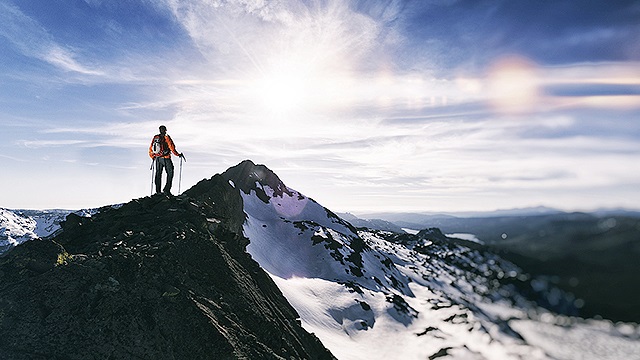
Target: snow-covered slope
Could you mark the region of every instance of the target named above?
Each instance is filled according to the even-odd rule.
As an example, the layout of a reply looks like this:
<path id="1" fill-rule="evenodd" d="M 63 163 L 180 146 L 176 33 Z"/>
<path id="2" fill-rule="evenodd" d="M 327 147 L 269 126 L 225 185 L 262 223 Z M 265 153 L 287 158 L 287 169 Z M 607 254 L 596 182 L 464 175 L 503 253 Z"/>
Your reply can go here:
<path id="1" fill-rule="evenodd" d="M 60 228 L 59 224 L 66 216 L 71 211 L 58 211 L 54 210 L 48 211 L 19 211 L 0 208 L 0 254 L 14 246 L 36 238 L 43 238 L 52 234 Z"/>
<path id="2" fill-rule="evenodd" d="M 54 234 L 60 230 L 60 222 L 64 221 L 67 215 L 71 213 L 75 213 L 81 216 L 90 216 L 98 211 L 97 209 L 88 209 L 76 211 L 66 210 L 13 210 L 0 208 L 0 255 L 15 246 L 24 242 L 38 238 L 46 238 Z"/>
<path id="3" fill-rule="evenodd" d="M 469 245 L 446 238 L 437 229 L 402 235 L 379 231 L 359 231 L 311 199 L 284 185 L 277 176 L 264 166 L 244 162 L 225 173 L 231 184 L 241 190 L 247 217 L 243 231 L 249 239 L 248 252 L 273 278 L 286 297 L 299 313 L 304 327 L 318 336 L 338 359 L 422 359 L 448 358 L 459 359 L 632 359 L 640 353 L 639 329 L 635 324 L 613 324 L 606 321 L 584 320 L 570 317 L 575 299 L 547 285 L 540 279 L 530 279 L 515 266 L 483 250 L 481 245 Z"/>

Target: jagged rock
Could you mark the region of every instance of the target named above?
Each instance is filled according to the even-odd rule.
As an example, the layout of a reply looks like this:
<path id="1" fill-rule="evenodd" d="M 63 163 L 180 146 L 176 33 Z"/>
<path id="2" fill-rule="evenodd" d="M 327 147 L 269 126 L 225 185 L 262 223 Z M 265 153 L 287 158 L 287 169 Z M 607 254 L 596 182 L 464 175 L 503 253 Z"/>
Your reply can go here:
<path id="1" fill-rule="evenodd" d="M 264 165 L 257 165 L 249 160 L 244 160 L 239 164 L 227 170 L 223 175 L 227 179 L 233 181 L 233 184 L 247 194 L 252 190 L 256 191 L 259 198 L 266 203 L 269 201 L 269 197 L 262 188 L 256 186 L 256 182 L 272 188 L 275 196 L 282 196 L 283 192 L 289 195 L 293 195 L 289 190 L 279 178 L 279 177 Z"/>
<path id="2" fill-rule="evenodd" d="M 132 201 L 117 209 L 106 208 L 90 219 L 71 214 L 62 225 L 64 231 L 50 241 L 31 241 L 18 246 L 0 260 L 0 359 L 329 359 L 334 358 L 314 336 L 302 329 L 295 311 L 288 303 L 271 279 L 245 251 L 248 240 L 241 234 L 244 215 L 238 190 L 217 174 L 209 180 L 204 180 L 179 197 L 155 196 Z"/>

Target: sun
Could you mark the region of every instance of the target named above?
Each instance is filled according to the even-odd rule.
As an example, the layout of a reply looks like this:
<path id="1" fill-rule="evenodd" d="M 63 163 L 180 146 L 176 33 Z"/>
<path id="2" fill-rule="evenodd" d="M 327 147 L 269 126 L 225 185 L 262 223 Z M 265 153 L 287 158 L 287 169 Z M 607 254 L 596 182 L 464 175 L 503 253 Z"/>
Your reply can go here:
<path id="1" fill-rule="evenodd" d="M 309 105 L 314 88 L 317 91 L 318 84 L 314 78 L 316 77 L 315 70 L 305 66 L 290 59 L 279 59 L 258 78 L 255 85 L 256 97 L 258 104 L 270 113 L 278 115 L 285 115 L 300 111 Z"/>
<path id="2" fill-rule="evenodd" d="M 252 101 L 264 111 L 272 115 L 283 117 L 292 117 L 306 112 L 330 110 L 344 105 L 345 101 L 349 98 L 350 86 L 353 82 L 353 76 L 348 67 L 349 61 L 331 48 L 328 44 L 319 45 L 311 37 L 308 41 L 298 42 L 296 47 L 274 50 L 262 57 L 262 62 L 250 82 Z"/>
<path id="3" fill-rule="evenodd" d="M 344 105 L 353 99 L 352 88 L 361 52 L 356 49 L 361 40 L 362 35 L 351 22 L 345 23 L 342 16 L 344 9 L 337 5 L 328 11 L 316 12 L 311 7 L 307 14 L 299 18 L 287 18 L 270 28 L 262 37 L 259 45 L 246 50 L 254 66 L 248 73 L 251 102 L 268 114 L 291 118 L 302 113 L 331 110 Z"/>

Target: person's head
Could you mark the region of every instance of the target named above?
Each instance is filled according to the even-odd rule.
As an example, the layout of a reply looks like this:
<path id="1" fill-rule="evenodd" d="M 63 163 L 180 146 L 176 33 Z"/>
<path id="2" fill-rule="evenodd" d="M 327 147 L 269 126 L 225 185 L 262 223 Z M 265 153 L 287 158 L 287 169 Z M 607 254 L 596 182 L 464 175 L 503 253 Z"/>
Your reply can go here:
<path id="1" fill-rule="evenodd" d="M 162 125 L 159 128 L 160 133 L 162 134 L 166 134 L 167 129 L 166 126 Z"/>

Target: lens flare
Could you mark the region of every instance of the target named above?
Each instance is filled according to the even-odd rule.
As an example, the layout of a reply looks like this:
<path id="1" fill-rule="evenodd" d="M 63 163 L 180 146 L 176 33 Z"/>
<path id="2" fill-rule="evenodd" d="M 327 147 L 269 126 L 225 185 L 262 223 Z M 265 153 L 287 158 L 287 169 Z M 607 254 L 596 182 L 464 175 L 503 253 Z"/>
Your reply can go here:
<path id="1" fill-rule="evenodd" d="M 498 112 L 512 114 L 527 113 L 533 111 L 539 98 L 539 77 L 537 66 L 531 61 L 523 57 L 517 56 L 509 56 L 497 60 L 489 69 L 487 81 L 487 86 L 489 102 L 494 110 Z"/>

